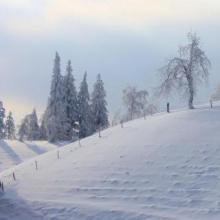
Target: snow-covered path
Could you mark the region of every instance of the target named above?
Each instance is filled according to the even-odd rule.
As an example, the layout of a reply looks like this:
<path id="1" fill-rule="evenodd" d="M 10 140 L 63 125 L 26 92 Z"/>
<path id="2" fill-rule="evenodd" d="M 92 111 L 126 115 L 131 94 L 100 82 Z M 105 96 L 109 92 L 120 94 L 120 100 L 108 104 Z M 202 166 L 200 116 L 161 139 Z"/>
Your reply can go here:
<path id="1" fill-rule="evenodd" d="M 146 120 L 140 119 L 125 124 L 125 128 L 121 130 L 120 126 L 111 128 L 103 132 L 101 140 L 95 135 L 83 140 L 80 148 L 77 142 L 60 149 L 60 159 L 57 159 L 57 151 L 52 151 L 37 158 L 39 169 L 35 170 L 34 161 L 28 161 L 16 167 L 1 173 L 0 178 L 7 182 L 5 195 L 0 198 L 0 219 L 54 219 L 93 220 L 165 220 L 220 219 L 220 108 L 217 107 L 213 109 L 203 108 L 191 111 L 176 112 L 171 114 L 163 114 L 150 117 Z M 13 170 L 16 174 L 17 182 L 13 181 L 10 176 Z"/>

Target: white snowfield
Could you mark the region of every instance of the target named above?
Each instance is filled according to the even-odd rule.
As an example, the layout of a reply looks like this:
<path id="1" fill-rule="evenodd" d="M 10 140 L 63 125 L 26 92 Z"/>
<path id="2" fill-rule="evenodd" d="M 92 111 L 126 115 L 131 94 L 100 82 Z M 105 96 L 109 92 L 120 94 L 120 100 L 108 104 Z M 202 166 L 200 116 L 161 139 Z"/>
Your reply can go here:
<path id="1" fill-rule="evenodd" d="M 150 117 L 133 121 L 125 124 L 123 129 L 119 126 L 108 129 L 102 132 L 102 139 L 95 135 L 83 140 L 80 148 L 77 142 L 59 149 L 61 158 L 57 160 L 57 150 L 51 151 L 1 173 L 0 178 L 5 184 L 5 194 L 0 197 L 0 220 L 33 220 L 37 219 L 66 220 L 189 220 L 201 220 L 205 219 L 220 220 L 220 106 L 213 109 L 203 107 L 195 110 L 160 114 Z M 17 177 L 15 182 L 11 175 L 13 171 Z M 35 159 L 38 164 L 38 170 L 35 170 Z"/>
<path id="2" fill-rule="evenodd" d="M 44 153 L 57 148 L 57 145 L 52 144 L 45 141 L 36 141 L 30 142 L 32 141 L 25 142 L 21 142 L 16 140 L 12 141 L 6 140 L 0 140 L 0 172 L 11 167 L 21 163 L 26 160 Z"/>

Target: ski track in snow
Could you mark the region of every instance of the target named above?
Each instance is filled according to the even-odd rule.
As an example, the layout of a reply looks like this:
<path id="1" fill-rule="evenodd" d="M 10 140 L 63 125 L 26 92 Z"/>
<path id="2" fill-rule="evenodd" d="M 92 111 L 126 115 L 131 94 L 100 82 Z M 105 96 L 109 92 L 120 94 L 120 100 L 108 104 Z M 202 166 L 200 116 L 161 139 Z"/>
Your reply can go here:
<path id="1" fill-rule="evenodd" d="M 102 138 L 98 138 L 97 134 L 83 140 L 80 148 L 76 142 L 60 149 L 60 159 L 57 159 L 56 151 L 51 151 L 38 157 L 38 170 L 35 169 L 34 159 L 27 161 L 0 174 L 0 179 L 4 180 L 6 193 L 0 197 L 0 220 L 14 219 L 23 220 L 30 219 L 79 220 L 187 220 L 220 219 L 220 107 L 213 109 L 203 108 L 190 111 L 177 112 L 170 114 L 160 114 L 146 119 L 148 120 L 139 119 L 125 124 L 123 129 L 118 126 L 102 131 Z M 12 180 L 11 172 L 16 172 L 16 182 Z"/>

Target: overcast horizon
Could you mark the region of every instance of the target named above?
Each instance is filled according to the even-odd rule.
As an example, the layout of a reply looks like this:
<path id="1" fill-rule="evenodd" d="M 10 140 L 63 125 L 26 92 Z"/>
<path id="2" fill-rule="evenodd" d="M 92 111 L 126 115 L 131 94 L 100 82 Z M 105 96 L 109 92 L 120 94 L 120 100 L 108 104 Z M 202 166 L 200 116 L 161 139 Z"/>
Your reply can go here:
<path id="1" fill-rule="evenodd" d="M 186 1 L 170 0 L 123 0 L 119 1 L 113 0 L 96 0 L 92 1 L 86 0 L 64 0 L 60 1 L 44 0 L 17 0 L 12 1 L 0 0 L 0 65 L 1 69 L 0 92 L 0 100 L 2 100 L 7 111 L 12 110 L 17 123 L 35 107 L 40 115 L 45 109 L 49 93 L 55 51 L 59 52 L 61 59 L 62 73 L 65 74 L 65 66 L 68 60 L 72 61 L 77 89 L 82 79 L 84 72 L 88 71 L 88 80 L 91 92 L 97 74 L 101 73 L 106 87 L 109 110 L 111 114 L 121 107 L 122 90 L 129 84 L 150 91 L 159 84 L 158 69 L 165 64 L 168 59 L 177 53 L 179 45 L 184 45 L 187 41 L 186 35 L 189 31 L 196 32 L 201 39 L 201 47 L 206 53 L 212 63 L 211 75 L 208 86 L 202 86 L 195 102 L 206 102 L 220 81 L 219 69 L 220 47 L 218 40 L 220 36 L 220 2 L 216 0 L 209 1 L 205 0 Z M 178 101 L 177 107 L 187 102 L 183 99 L 182 104 Z"/>

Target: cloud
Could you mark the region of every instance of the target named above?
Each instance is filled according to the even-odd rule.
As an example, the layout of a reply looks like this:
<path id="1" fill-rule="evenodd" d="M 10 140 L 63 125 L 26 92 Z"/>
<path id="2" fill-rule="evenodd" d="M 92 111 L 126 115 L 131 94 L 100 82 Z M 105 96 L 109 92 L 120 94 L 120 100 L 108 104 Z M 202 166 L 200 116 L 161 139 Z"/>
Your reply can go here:
<path id="1" fill-rule="evenodd" d="M 12 13 L 5 19 L 5 26 L 10 32 L 20 34 L 44 34 L 51 31 L 55 31 L 61 27 L 68 24 L 70 31 L 78 27 L 83 23 L 93 26 L 98 25 L 108 28 L 122 28 L 137 31 L 145 31 L 152 25 L 167 22 L 183 22 L 191 24 L 195 22 L 200 22 L 219 19 L 220 13 L 220 4 L 218 0 L 209 1 L 205 0 L 194 1 L 188 0 L 181 1 L 177 0 L 93 0 L 48 0 L 42 1 L 26 0 L 10 1 L 2 0 L 0 4 L 14 10 L 20 11 L 20 14 Z"/>
<path id="2" fill-rule="evenodd" d="M 184 0 L 186 1 L 172 0 L 98 0 L 63 0 L 61 1 L 50 2 L 45 10 L 46 14 L 47 20 L 54 24 L 67 20 L 72 17 L 80 21 L 82 20 L 93 23 L 93 22 L 105 25 L 122 26 L 136 28 L 138 27 L 143 28 L 152 22 L 160 22 L 164 19 L 168 21 L 181 21 L 186 20 L 190 21 L 197 20 L 210 19 L 217 16 L 219 19 L 220 8 L 220 4 L 218 0 L 213 0 L 211 5 L 207 0 L 199 0 L 199 6 L 198 1 Z"/>
<path id="3" fill-rule="evenodd" d="M 6 0 L 1 0 L 0 3 L 1 6 L 11 8 L 18 8 L 16 9 L 23 8 L 27 8 L 31 6 L 33 2 L 34 1 L 28 0 L 14 0 L 10 1 Z"/>

